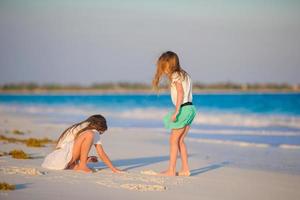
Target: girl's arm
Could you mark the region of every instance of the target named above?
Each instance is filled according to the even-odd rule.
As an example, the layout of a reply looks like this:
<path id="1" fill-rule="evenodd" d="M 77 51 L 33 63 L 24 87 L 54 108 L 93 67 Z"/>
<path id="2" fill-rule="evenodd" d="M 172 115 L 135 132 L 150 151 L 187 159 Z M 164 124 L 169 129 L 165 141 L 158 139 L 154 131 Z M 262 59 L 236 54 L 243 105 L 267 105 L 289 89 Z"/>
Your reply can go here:
<path id="1" fill-rule="evenodd" d="M 118 169 L 114 166 L 105 152 L 102 146 L 103 145 L 97 144 L 95 146 L 98 154 L 100 158 L 107 166 L 108 167 L 115 173 L 117 173 L 122 172 L 122 171 Z"/>
<path id="2" fill-rule="evenodd" d="M 175 111 L 173 115 L 172 116 L 172 121 L 176 121 L 176 118 L 179 112 L 181 104 L 182 104 L 184 95 L 184 91 L 183 88 L 182 83 L 177 81 L 177 82 L 174 83 L 176 87 L 177 93 L 177 99 Z"/>

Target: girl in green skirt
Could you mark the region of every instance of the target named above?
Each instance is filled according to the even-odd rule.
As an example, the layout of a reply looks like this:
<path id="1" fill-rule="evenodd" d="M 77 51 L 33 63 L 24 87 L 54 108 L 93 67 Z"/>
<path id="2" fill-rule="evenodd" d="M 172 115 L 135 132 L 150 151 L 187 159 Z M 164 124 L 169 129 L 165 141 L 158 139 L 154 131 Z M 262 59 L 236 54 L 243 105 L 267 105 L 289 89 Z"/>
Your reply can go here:
<path id="1" fill-rule="evenodd" d="M 162 77 L 166 76 L 169 81 L 169 84 L 171 92 L 171 98 L 173 103 L 175 107 L 175 111 L 173 111 L 166 115 L 163 120 L 166 128 L 171 130 L 170 141 L 170 156 L 169 165 L 168 169 L 159 175 L 172 176 L 176 176 L 176 163 L 178 151 L 181 155 L 182 167 L 178 174 L 180 176 L 190 176 L 190 170 L 188 164 L 188 156 L 186 146 L 184 142 L 184 139 L 188 132 L 191 124 L 196 114 L 196 110 L 192 102 L 192 83 L 190 75 L 180 67 L 179 59 L 176 53 L 169 51 L 167 51 L 160 56 L 157 62 L 157 68 L 155 76 L 152 83 L 154 88 L 157 90 L 159 89 L 159 84 Z"/>

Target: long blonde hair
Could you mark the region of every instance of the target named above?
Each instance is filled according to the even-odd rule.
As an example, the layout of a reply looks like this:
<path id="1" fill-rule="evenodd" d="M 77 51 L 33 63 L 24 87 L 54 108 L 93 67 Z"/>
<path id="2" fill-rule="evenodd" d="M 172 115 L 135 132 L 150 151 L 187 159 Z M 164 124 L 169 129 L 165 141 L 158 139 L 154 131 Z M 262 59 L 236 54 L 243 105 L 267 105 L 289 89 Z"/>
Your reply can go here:
<path id="1" fill-rule="evenodd" d="M 187 74 L 181 67 L 180 65 L 179 58 L 177 54 L 171 51 L 167 51 L 162 54 L 157 61 L 157 67 L 155 75 L 152 81 L 152 85 L 155 90 L 159 90 L 159 85 L 161 80 L 163 76 L 166 76 L 168 78 L 169 82 L 171 81 L 173 73 L 177 72 L 178 75 L 184 80 Z"/>

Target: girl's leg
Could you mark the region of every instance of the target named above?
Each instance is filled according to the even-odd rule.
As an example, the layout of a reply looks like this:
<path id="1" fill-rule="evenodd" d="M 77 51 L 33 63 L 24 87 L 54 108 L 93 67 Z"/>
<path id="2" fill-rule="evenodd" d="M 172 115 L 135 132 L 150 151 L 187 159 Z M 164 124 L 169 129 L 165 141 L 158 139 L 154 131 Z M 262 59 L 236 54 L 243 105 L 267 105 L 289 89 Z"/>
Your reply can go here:
<path id="1" fill-rule="evenodd" d="M 179 141 L 179 150 L 181 158 L 182 164 L 182 166 L 180 172 L 179 171 L 178 175 L 186 176 L 189 176 L 190 174 L 190 172 L 188 164 L 188 155 L 186 146 L 184 141 L 185 137 L 187 134 L 189 130 L 190 126 L 186 126 L 184 130 L 184 133 L 180 136 Z"/>
<path id="2" fill-rule="evenodd" d="M 167 171 L 161 173 L 160 175 L 171 176 L 175 176 L 176 174 L 176 163 L 178 151 L 178 142 L 180 137 L 184 132 L 185 128 L 181 128 L 183 129 L 173 129 L 170 138 L 170 155 L 169 166 Z"/>
<path id="3" fill-rule="evenodd" d="M 74 143 L 73 148 L 72 158 L 69 164 L 69 166 L 74 166 L 73 170 L 80 170 L 88 172 L 91 172 L 91 168 L 90 170 L 87 166 L 87 162 L 88 154 L 92 145 L 93 140 L 93 136 L 94 136 L 92 132 L 87 132 L 85 133 L 84 133 L 77 138 Z M 76 164 L 78 160 L 80 160 L 79 164 Z"/>

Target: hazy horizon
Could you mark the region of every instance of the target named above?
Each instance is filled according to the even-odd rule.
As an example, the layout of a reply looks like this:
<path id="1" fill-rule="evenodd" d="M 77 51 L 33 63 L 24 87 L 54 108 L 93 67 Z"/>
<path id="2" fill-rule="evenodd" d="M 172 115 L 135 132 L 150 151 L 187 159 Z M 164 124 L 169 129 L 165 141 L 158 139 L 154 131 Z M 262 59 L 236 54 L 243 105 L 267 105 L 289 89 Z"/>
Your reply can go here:
<path id="1" fill-rule="evenodd" d="M 150 83 L 155 71 L 155 63 L 158 56 L 167 49 L 178 53 L 182 67 L 190 73 L 194 82 L 212 83 L 229 81 L 239 83 L 280 83 L 299 84 L 300 64 L 300 1 L 288 0 L 249 1 L 227 0 L 216 0 L 206 1 L 202 0 L 172 1 L 163 0 L 145 1 L 129 0 L 131 1 L 111 0 L 96 1 L 92 0 L 81 1 L 57 0 L 49 1 L 27 0 L 0 0 L 0 84 L 25 82 L 71 84 L 78 84 L 89 85 L 93 83 L 114 82 L 133 82 Z"/>

